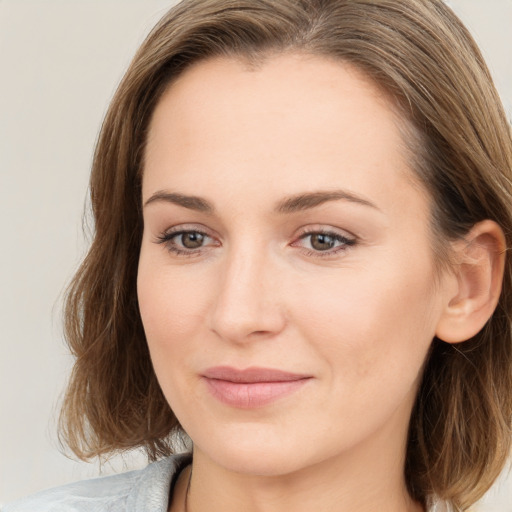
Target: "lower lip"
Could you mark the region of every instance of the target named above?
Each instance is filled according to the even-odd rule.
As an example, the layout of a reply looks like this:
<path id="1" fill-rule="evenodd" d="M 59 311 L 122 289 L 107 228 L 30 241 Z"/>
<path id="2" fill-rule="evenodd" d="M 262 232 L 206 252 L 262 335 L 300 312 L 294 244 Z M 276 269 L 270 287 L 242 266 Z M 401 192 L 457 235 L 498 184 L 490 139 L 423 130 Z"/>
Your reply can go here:
<path id="1" fill-rule="evenodd" d="M 242 383 L 216 379 L 205 378 L 208 387 L 213 396 L 223 403 L 238 408 L 249 409 L 261 407 L 267 405 L 296 392 L 302 388 L 310 379 L 306 378 L 289 381 Z"/>

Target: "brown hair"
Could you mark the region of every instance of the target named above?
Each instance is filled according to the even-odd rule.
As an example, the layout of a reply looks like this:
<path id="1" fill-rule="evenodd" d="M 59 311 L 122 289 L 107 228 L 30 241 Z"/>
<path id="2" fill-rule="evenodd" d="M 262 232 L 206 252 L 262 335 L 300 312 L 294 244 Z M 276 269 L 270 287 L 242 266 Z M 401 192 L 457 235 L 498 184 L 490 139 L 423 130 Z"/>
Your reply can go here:
<path id="1" fill-rule="evenodd" d="M 414 155 L 413 168 L 433 199 L 432 221 L 434 238 L 445 242 L 462 237 L 477 221 L 493 219 L 503 228 L 510 248 L 512 239 L 512 144 L 510 128 L 480 52 L 466 29 L 442 0 L 185 0 L 169 11 L 148 36 L 134 58 L 111 103 L 101 131 L 94 158 L 90 186 L 95 233 L 91 248 L 69 289 L 65 314 L 67 339 L 76 361 L 62 409 L 61 434 L 78 457 L 85 458 L 143 446 L 151 460 L 172 453 L 171 434 L 181 430 L 178 422 L 162 394 L 153 371 L 137 305 L 136 278 L 142 231 L 140 183 L 145 140 L 150 118 L 162 92 L 176 76 L 193 63 L 215 56 L 242 57 L 255 62 L 274 52 L 294 51 L 333 58 L 354 64 L 392 97 L 417 134 L 408 141 Z M 411 419 L 405 471 L 411 497 L 423 502 L 431 495 L 437 495 L 462 511 L 484 494 L 501 470 L 510 452 L 512 408 L 512 260 L 507 257 L 502 294 L 495 313 L 478 336 L 456 346 L 434 339 Z"/>

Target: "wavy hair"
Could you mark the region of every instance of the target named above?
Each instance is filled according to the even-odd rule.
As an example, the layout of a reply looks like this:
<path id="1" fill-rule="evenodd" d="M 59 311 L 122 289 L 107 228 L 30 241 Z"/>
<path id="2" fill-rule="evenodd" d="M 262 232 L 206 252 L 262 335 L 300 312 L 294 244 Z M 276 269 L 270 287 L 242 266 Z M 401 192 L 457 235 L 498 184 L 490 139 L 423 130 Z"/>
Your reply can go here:
<path id="1" fill-rule="evenodd" d="M 243 58 L 253 63 L 279 52 L 300 52 L 352 63 L 392 98 L 409 130 L 405 130 L 413 170 L 432 198 L 433 245 L 439 261 L 444 262 L 448 242 L 463 237 L 476 222 L 491 218 L 504 229 L 508 249 L 512 244 L 512 144 L 510 127 L 482 55 L 465 27 L 442 0 L 185 0 L 170 10 L 151 32 L 134 57 L 108 109 L 95 151 L 89 187 L 95 234 L 89 251 L 69 288 L 65 308 L 65 336 L 76 360 L 61 412 L 61 437 L 78 457 L 85 459 L 143 446 L 151 461 L 172 453 L 172 434 L 182 430 L 161 391 L 153 370 L 137 304 L 136 279 L 142 232 L 141 180 L 146 136 L 151 115 L 163 92 L 176 77 L 194 63 L 216 56 Z M 410 496 L 424 503 L 434 494 L 461 511 L 479 499 L 497 477 L 510 453 L 512 409 L 512 259 L 507 256 L 502 292 L 497 309 L 481 332 L 463 344 L 451 345 L 434 338 L 410 422 L 405 471 Z"/>

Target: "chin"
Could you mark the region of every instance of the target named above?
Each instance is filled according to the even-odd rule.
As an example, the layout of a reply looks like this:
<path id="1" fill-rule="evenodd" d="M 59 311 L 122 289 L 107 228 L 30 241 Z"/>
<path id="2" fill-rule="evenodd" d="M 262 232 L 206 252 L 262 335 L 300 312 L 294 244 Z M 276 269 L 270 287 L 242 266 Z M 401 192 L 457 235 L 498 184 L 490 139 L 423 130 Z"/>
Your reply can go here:
<path id="1" fill-rule="evenodd" d="M 274 477 L 293 473 L 318 462 L 323 458 L 317 448 L 309 454 L 308 447 L 315 447 L 315 443 L 309 440 L 278 431 L 273 431 L 261 425 L 253 425 L 241 424 L 232 429 L 221 430 L 217 436 L 213 432 L 207 439 L 202 436 L 194 443 L 194 453 L 199 452 L 215 464 L 231 472 L 248 475 Z"/>
<path id="2" fill-rule="evenodd" d="M 301 469 L 306 465 L 303 461 L 297 460 L 295 456 L 285 451 L 270 450 L 260 447 L 251 450 L 239 449 L 235 449 L 231 449 L 218 454 L 216 452 L 207 454 L 217 465 L 222 466 L 225 470 L 239 474 L 270 477 L 282 476 L 293 473 Z"/>

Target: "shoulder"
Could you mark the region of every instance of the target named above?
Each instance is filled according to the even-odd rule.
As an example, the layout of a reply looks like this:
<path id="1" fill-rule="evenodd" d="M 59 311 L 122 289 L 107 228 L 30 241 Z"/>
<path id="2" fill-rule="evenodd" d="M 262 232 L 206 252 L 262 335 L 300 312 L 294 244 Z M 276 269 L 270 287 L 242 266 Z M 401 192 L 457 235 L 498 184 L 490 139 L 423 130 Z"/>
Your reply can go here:
<path id="1" fill-rule="evenodd" d="M 174 478 L 190 459 L 190 455 L 175 455 L 150 464 L 144 469 L 74 483 L 40 492 L 16 502 L 6 505 L 1 512 L 147 512 L 165 512 L 168 506 L 170 489 Z"/>

